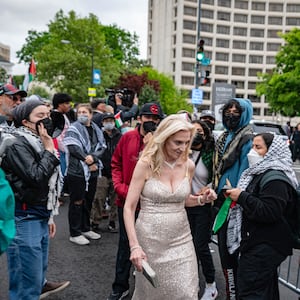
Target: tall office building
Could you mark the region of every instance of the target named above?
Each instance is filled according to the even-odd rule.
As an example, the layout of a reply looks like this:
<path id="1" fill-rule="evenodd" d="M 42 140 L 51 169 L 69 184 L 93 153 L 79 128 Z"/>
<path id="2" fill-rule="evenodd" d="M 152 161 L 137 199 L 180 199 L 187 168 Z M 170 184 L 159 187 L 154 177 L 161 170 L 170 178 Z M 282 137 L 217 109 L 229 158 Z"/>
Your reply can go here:
<path id="1" fill-rule="evenodd" d="M 195 72 L 197 41 L 197 34 L 199 29 L 200 38 L 205 41 L 204 47 L 205 55 L 211 59 L 210 65 L 201 67 L 201 71 L 210 71 L 210 84 L 201 87 L 204 91 L 204 100 L 200 110 L 210 108 L 212 95 L 212 82 L 234 84 L 236 87 L 236 96 L 251 99 L 254 107 L 254 117 L 271 119 L 271 113 L 264 98 L 256 96 L 255 86 L 258 81 L 257 73 L 269 72 L 275 65 L 275 56 L 284 40 L 278 36 L 278 32 L 289 32 L 292 28 L 300 26 L 300 4 L 299 0 L 186 0 L 149 0 L 148 5 L 148 61 L 153 67 L 166 74 L 171 75 L 176 85 L 190 92 L 195 85 Z M 200 18 L 197 17 L 200 11 Z"/>

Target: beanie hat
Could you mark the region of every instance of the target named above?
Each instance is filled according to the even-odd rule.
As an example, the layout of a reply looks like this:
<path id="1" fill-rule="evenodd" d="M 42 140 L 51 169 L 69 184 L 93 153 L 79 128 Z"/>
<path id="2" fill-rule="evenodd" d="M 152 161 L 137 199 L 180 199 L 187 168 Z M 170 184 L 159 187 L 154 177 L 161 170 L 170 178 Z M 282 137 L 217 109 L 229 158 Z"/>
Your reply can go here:
<path id="1" fill-rule="evenodd" d="M 68 102 L 71 102 L 72 101 L 72 97 L 68 94 L 64 93 L 58 93 L 54 94 L 52 101 L 53 107 L 55 109 L 57 109 L 59 105 L 60 104 Z"/>
<path id="2" fill-rule="evenodd" d="M 45 104 L 43 101 L 35 99 L 36 100 L 28 100 L 15 107 L 12 112 L 16 127 L 18 127 L 22 125 L 22 120 L 26 119 L 27 121 L 29 118 L 29 116 L 32 111 L 38 106 L 42 105 L 46 105 Z"/>

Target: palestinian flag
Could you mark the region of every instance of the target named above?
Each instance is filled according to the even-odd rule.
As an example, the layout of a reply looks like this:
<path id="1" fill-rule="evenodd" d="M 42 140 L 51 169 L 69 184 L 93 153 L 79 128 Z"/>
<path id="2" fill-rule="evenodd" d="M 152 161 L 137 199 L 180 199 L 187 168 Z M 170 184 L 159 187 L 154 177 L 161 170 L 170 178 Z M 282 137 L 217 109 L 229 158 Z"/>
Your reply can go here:
<path id="1" fill-rule="evenodd" d="M 120 128 L 123 124 L 122 120 L 121 119 L 121 111 L 119 111 L 115 116 L 115 123 L 117 128 Z"/>
<path id="2" fill-rule="evenodd" d="M 23 90 L 27 91 L 28 89 L 29 83 L 35 78 L 36 74 L 36 67 L 33 57 L 30 63 L 28 71 L 25 75 L 25 77 L 23 83 Z"/>

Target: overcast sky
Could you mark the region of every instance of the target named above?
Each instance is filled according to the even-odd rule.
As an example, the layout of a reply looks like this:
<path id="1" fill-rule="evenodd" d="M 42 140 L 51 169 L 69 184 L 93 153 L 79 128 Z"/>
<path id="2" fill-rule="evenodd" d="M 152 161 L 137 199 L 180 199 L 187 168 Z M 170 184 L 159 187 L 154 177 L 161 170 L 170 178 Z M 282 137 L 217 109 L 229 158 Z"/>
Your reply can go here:
<path id="1" fill-rule="evenodd" d="M 26 69 L 25 65 L 17 65 L 16 51 L 20 50 L 26 39 L 29 30 L 33 30 L 42 31 L 47 30 L 49 21 L 54 19 L 55 13 L 62 9 L 65 15 L 71 10 L 74 10 L 79 17 L 86 17 L 90 13 L 95 14 L 103 25 L 116 24 L 121 28 L 127 30 L 132 33 L 136 33 L 139 37 L 140 51 L 140 58 L 146 58 L 147 38 L 147 10 L 148 0 L 24 0 L 2 0 L 0 11 L 0 42 L 11 47 L 11 62 L 15 63 L 13 70 L 13 74 L 24 74 Z"/>

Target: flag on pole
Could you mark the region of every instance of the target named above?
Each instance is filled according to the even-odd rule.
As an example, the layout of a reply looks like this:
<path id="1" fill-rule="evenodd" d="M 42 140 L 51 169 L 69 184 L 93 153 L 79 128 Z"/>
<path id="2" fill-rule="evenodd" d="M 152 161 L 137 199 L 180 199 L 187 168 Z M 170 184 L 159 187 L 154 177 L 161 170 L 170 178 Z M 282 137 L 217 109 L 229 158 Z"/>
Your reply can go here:
<path id="1" fill-rule="evenodd" d="M 25 75 L 25 77 L 23 83 L 23 90 L 27 91 L 28 89 L 29 83 L 35 78 L 36 74 L 36 67 L 33 57 L 30 62 L 28 71 Z"/>
<path id="2" fill-rule="evenodd" d="M 115 123 L 117 128 L 120 128 L 123 124 L 122 120 L 121 119 L 121 111 L 119 111 L 115 116 Z"/>

